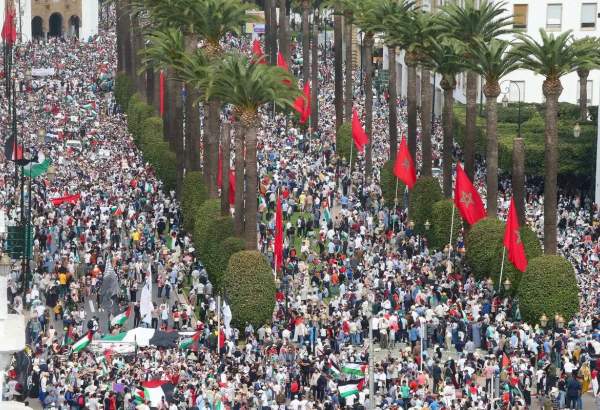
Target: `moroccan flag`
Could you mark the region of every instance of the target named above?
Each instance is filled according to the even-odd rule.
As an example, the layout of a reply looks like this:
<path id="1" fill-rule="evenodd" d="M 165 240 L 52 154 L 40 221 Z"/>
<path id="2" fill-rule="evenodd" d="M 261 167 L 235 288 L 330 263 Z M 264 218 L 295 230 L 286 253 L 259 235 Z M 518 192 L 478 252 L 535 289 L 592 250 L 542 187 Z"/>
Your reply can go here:
<path id="1" fill-rule="evenodd" d="M 218 160 L 217 181 L 217 188 L 222 189 L 223 185 L 223 155 L 222 148 L 223 147 L 219 146 Z"/>
<path id="2" fill-rule="evenodd" d="M 260 64 L 266 64 L 264 53 L 261 47 L 260 43 L 258 39 L 253 40 L 252 49 L 252 53 L 254 57 L 258 62 Z"/>
<path id="3" fill-rule="evenodd" d="M 343 373 L 353 377 L 357 377 L 361 378 L 365 376 L 365 371 L 367 367 L 368 366 L 363 364 L 357 363 L 347 363 L 342 366 L 342 371 Z"/>
<path id="4" fill-rule="evenodd" d="M 511 362 L 508 356 L 503 351 L 502 355 L 501 368 L 504 369 L 504 368 L 509 366 Z"/>
<path id="5" fill-rule="evenodd" d="M 229 189 L 229 202 L 230 206 L 236 205 L 235 204 L 235 195 L 236 191 L 235 176 L 235 172 L 232 168 L 231 170 L 230 168 L 228 177 Z"/>
<path id="6" fill-rule="evenodd" d="M 289 67 L 281 52 L 278 52 L 277 59 L 277 66 L 289 73 Z M 283 79 L 283 83 L 287 85 L 291 85 L 291 81 L 289 79 L 285 79 L 284 81 Z"/>
<path id="7" fill-rule="evenodd" d="M 16 11 L 11 1 L 7 1 L 6 3 L 4 21 L 2 29 L 2 38 L 7 45 L 13 45 L 16 40 L 16 21 L 15 19 L 16 15 Z"/>
<path id="8" fill-rule="evenodd" d="M 348 397 L 354 395 L 358 395 L 360 391 L 364 388 L 365 380 L 361 379 L 361 380 L 338 381 L 338 389 L 339 393 L 342 398 Z"/>
<path id="9" fill-rule="evenodd" d="M 146 402 L 152 407 L 158 407 L 160 404 L 162 398 L 164 397 L 167 402 L 171 400 L 173 395 L 174 385 L 170 381 L 162 380 L 152 380 L 142 383 L 143 393 L 143 397 Z"/>
<path id="10" fill-rule="evenodd" d="M 76 204 L 79 201 L 80 197 L 80 193 L 77 193 L 77 194 L 51 199 L 51 201 L 54 206 L 58 206 L 64 203 Z"/>
<path id="11" fill-rule="evenodd" d="M 221 328 L 219 332 L 218 341 L 219 347 L 220 349 L 224 348 L 226 340 L 226 337 L 223 329 Z"/>
<path id="12" fill-rule="evenodd" d="M 511 200 L 504 236 L 504 245 L 508 252 L 508 260 L 520 271 L 525 273 L 528 263 L 525 251 L 521 238 L 520 229 L 514 198 L 511 199 Z"/>
<path id="13" fill-rule="evenodd" d="M 279 194 L 277 198 L 276 213 L 274 247 L 274 265 L 276 272 L 280 269 L 283 264 L 283 221 L 281 200 Z"/>
<path id="14" fill-rule="evenodd" d="M 356 147 L 359 152 L 363 152 L 365 146 L 368 142 L 368 137 L 359 119 L 357 111 L 353 108 L 352 127 L 352 137 Z"/>
<path id="15" fill-rule="evenodd" d="M 194 344 L 195 343 L 199 341 L 200 336 L 200 332 L 196 332 L 193 336 L 183 339 L 179 344 L 179 348 L 182 350 L 185 350 L 193 346 Z"/>
<path id="16" fill-rule="evenodd" d="M 457 165 L 457 172 L 454 196 L 454 203 L 459 210 L 463 218 L 468 224 L 472 225 L 481 219 L 487 217 L 487 214 L 480 196 L 465 172 L 459 162 Z"/>
<path id="17" fill-rule="evenodd" d="M 114 317 L 111 321 L 111 326 L 123 326 L 129 318 L 131 313 L 131 306 L 129 306 L 126 310 L 126 311 Z"/>
<path id="18" fill-rule="evenodd" d="M 164 115 L 164 111 L 165 87 L 165 76 L 163 72 L 163 71 L 160 72 L 159 81 L 159 110 L 161 117 Z"/>
<path id="19" fill-rule="evenodd" d="M 78 341 L 72 345 L 72 351 L 77 353 L 85 349 L 91 342 L 93 337 L 93 333 L 92 331 L 88 331 L 88 333 Z"/>
<path id="20" fill-rule="evenodd" d="M 395 176 L 403 182 L 410 189 L 412 189 L 415 183 L 417 178 L 413 159 L 409 151 L 406 140 L 405 136 L 403 135 L 398 151 L 393 171 Z"/>
<path id="21" fill-rule="evenodd" d="M 293 104 L 293 108 L 299 113 L 300 119 L 300 124 L 305 124 L 310 116 L 311 110 L 310 101 L 311 93 L 310 84 L 307 82 L 304 86 L 303 95 L 297 97 Z"/>

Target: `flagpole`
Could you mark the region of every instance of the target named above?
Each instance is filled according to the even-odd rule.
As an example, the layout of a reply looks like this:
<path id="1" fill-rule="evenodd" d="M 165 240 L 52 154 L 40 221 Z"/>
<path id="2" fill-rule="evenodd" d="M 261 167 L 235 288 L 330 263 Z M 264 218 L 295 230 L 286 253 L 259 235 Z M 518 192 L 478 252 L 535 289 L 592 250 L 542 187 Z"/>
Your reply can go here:
<path id="1" fill-rule="evenodd" d="M 354 142 L 352 141 L 351 140 L 350 155 L 350 160 L 349 164 L 350 166 L 349 170 L 350 178 L 350 185 L 349 194 L 351 194 L 352 190 L 353 179 L 352 176 L 352 168 L 353 150 L 353 146 Z"/>
<path id="2" fill-rule="evenodd" d="M 453 202 L 452 207 L 452 211 L 451 222 L 450 233 L 449 244 L 448 255 L 448 259 L 450 259 L 452 244 L 453 231 L 453 227 L 455 215 L 455 210 L 456 208 Z"/>
<path id="3" fill-rule="evenodd" d="M 498 293 L 500 293 L 502 284 L 502 280 L 504 265 L 506 249 L 506 248 L 503 244 L 503 252 L 501 266 L 500 274 L 499 278 L 498 289 Z"/>

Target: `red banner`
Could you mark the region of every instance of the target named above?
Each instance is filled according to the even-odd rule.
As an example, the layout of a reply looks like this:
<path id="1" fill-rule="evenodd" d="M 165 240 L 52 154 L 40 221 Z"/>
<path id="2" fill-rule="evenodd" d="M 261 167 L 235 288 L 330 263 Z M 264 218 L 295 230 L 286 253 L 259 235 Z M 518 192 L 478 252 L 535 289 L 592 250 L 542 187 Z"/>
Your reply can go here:
<path id="1" fill-rule="evenodd" d="M 81 196 L 79 192 L 77 194 L 51 199 L 52 204 L 55 206 L 59 206 L 64 203 L 75 204 L 79 201 Z"/>

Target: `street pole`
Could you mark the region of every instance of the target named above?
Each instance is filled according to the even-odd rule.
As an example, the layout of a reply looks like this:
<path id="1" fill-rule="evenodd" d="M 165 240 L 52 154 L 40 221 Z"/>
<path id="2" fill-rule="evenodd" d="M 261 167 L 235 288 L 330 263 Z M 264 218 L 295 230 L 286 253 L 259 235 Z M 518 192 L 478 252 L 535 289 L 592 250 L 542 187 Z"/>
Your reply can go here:
<path id="1" fill-rule="evenodd" d="M 374 377 L 374 352 L 373 331 L 372 316 L 369 319 L 369 361 L 368 365 L 369 377 L 369 410 L 375 410 L 375 406 Z"/>
<path id="2" fill-rule="evenodd" d="M 597 131 L 597 141 L 596 164 L 595 187 L 595 197 L 594 204 L 600 204 L 600 115 L 597 115 L 598 126 Z M 597 112 L 600 113 L 600 107 Z"/>
<path id="3" fill-rule="evenodd" d="M 435 108 L 436 88 L 436 74 L 437 73 L 433 72 L 433 82 L 432 86 L 433 90 L 432 95 L 432 106 L 431 119 L 431 123 L 433 124 L 435 117 Z"/>

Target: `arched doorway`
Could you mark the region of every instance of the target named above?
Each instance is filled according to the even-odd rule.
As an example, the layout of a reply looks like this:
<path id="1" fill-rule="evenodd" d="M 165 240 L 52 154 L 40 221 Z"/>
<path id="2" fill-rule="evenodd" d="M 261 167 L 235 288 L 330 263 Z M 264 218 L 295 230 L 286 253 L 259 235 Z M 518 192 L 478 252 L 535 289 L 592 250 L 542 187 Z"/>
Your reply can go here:
<path id="1" fill-rule="evenodd" d="M 69 22 L 69 35 L 72 36 L 79 38 L 79 34 L 80 22 L 79 16 L 74 15 L 70 17 Z"/>
<path id="2" fill-rule="evenodd" d="M 59 13 L 54 13 L 50 16 L 49 21 L 49 36 L 54 37 L 61 37 L 63 33 L 62 30 L 63 22 L 63 18 L 61 14 Z"/>
<path id="3" fill-rule="evenodd" d="M 40 39 L 44 37 L 43 26 L 43 19 L 39 16 L 37 16 L 32 19 L 31 28 L 32 26 L 32 38 L 35 39 Z"/>

